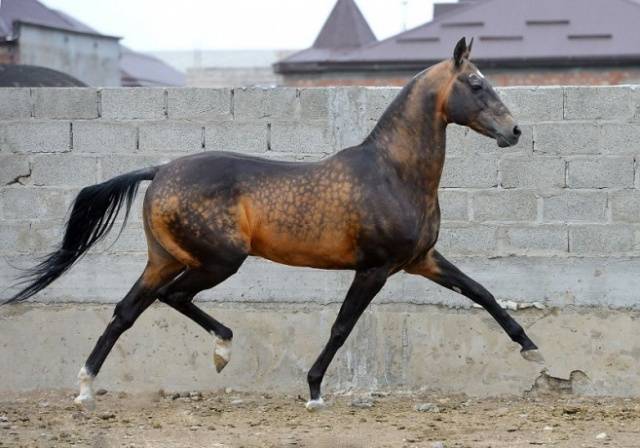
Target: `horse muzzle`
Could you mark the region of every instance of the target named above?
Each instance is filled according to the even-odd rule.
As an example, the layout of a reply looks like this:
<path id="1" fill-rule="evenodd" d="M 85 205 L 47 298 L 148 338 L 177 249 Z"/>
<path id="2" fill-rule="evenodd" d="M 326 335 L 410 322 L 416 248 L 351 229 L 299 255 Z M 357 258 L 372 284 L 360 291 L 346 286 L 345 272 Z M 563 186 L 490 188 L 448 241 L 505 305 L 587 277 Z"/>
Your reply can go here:
<path id="1" fill-rule="evenodd" d="M 502 148 L 513 146 L 517 144 L 522 133 L 518 125 L 515 125 L 506 131 L 497 131 L 495 136 L 498 146 Z"/>

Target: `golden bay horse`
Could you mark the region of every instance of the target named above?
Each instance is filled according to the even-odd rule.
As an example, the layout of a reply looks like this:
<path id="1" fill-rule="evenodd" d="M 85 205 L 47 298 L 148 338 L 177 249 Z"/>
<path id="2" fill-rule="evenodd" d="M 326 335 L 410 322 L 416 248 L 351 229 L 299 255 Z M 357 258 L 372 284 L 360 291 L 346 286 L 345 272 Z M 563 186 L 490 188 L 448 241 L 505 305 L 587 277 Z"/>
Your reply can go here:
<path id="1" fill-rule="evenodd" d="M 183 157 L 165 165 L 135 171 L 83 189 L 74 202 L 61 246 L 25 276 L 26 287 L 6 303 L 28 299 L 60 276 L 111 229 L 121 207 L 128 215 L 140 181 L 152 181 L 144 199 L 144 227 L 148 245 L 148 262 L 140 278 L 116 307 L 112 318 L 80 372 L 80 393 L 75 402 L 93 406 L 92 382 L 119 336 L 132 326 L 141 313 L 157 299 L 195 321 L 215 337 L 214 360 L 218 372 L 229 362 L 233 332 L 191 302 L 196 294 L 217 285 L 235 273 L 249 255 L 295 266 L 355 270 L 355 277 L 333 325 L 328 342 L 307 374 L 311 397 L 306 407 L 312 410 L 323 406 L 320 385 L 328 366 L 361 315 L 392 274 L 403 271 L 422 276 L 463 295 L 485 308 L 497 321 L 511 339 L 520 345 L 524 358 L 534 361 L 542 360 L 535 344 L 486 289 L 464 274 L 434 249 L 440 228 L 438 188 L 445 158 L 446 128 L 450 122 L 466 126 L 497 141 L 500 148 L 517 144 L 521 131 L 495 91 L 469 59 L 470 48 L 463 37 L 455 47 L 454 56 L 416 75 L 392 102 L 368 137 L 358 146 L 347 148 L 322 161 L 309 163 L 281 162 L 227 152 L 207 152 Z"/>

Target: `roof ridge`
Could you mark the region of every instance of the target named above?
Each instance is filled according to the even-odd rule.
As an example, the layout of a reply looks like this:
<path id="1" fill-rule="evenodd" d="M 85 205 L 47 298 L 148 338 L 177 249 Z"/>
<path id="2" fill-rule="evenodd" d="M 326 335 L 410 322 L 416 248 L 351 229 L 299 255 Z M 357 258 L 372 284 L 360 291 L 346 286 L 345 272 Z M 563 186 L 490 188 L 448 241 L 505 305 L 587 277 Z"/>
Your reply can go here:
<path id="1" fill-rule="evenodd" d="M 373 41 L 378 41 L 361 11 L 354 0 L 338 0 L 323 25 L 320 32 L 313 43 L 312 48 L 321 49 L 340 49 L 356 47 L 361 47 Z"/>

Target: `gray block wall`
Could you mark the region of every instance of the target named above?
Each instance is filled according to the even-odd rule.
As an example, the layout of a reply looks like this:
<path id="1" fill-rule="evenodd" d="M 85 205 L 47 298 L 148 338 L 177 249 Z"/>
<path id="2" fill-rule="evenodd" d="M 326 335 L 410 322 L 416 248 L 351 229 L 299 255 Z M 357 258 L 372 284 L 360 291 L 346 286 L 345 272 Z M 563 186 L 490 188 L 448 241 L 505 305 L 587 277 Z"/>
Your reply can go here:
<path id="1" fill-rule="evenodd" d="M 448 153 L 440 194 L 444 222 L 437 249 L 489 289 L 519 319 L 546 354 L 551 373 L 566 377 L 572 369 L 584 369 L 594 381 L 594 392 L 627 396 L 639 394 L 635 373 L 640 366 L 640 352 L 633 336 L 640 312 L 640 87 L 507 88 L 499 91 L 525 131 L 519 145 L 501 150 L 494 141 L 455 125 L 448 129 Z M 116 175 L 197 152 L 227 150 L 286 160 L 318 160 L 361 141 L 399 90 L 391 88 L 264 89 L 0 89 L 0 298 L 8 297 L 19 269 L 30 266 L 59 243 L 68 206 L 82 187 Z M 213 388 L 230 385 L 247 390 L 304 390 L 304 372 L 319 351 L 353 273 L 293 268 L 250 258 L 237 275 L 197 299 L 209 302 L 205 308 L 235 329 L 239 349 L 226 373 L 219 377 L 207 373 L 211 363 L 193 362 L 195 354 L 207 359 L 211 340 L 196 339 L 201 330 L 163 307 L 155 307 L 121 340 L 124 348 L 107 361 L 103 385 L 128 390 L 144 388 Z M 469 300 L 411 275 L 398 274 L 389 281 L 328 373 L 327 385 L 335 389 L 368 388 L 418 389 L 436 387 L 443 391 L 483 394 L 517 393 L 530 387 L 538 371 L 517 357 L 517 348 L 483 310 L 472 310 Z M 0 309 L 0 328 L 7 342 L 0 346 L 0 358 L 14 360 L 0 367 L 4 390 L 74 386 L 76 372 L 109 318 L 111 307 L 100 306 L 120 300 L 145 266 L 145 245 L 141 223 L 140 194 L 131 220 L 118 242 L 108 241 L 93 250 L 66 275 L 33 300 L 60 306 L 24 305 Z"/>
<path id="2" fill-rule="evenodd" d="M 639 308 L 640 224 L 640 176 L 637 168 L 640 155 L 640 90 L 634 86 L 615 87 L 506 88 L 499 91 L 525 132 L 518 146 L 501 150 L 493 141 L 463 127 L 449 126 L 446 168 L 441 183 L 443 226 L 438 248 L 489 287 L 498 298 L 518 302 L 538 302 L 554 306 L 576 305 Z M 67 208 L 81 187 L 141 167 L 162 163 L 193 152 L 228 150 L 286 160 L 318 160 L 361 141 L 396 94 L 396 88 L 258 89 L 4 89 L 0 90 L 0 270 L 2 285 L 9 285 L 18 267 L 27 267 L 59 241 Z M 116 245 L 105 244 L 35 300 L 75 302 L 117 302 L 143 267 L 145 249 L 138 204 L 134 218 Z M 289 268 L 251 259 L 236 277 L 201 297 L 207 300 L 261 302 L 340 302 L 352 274 Z M 378 300 L 384 302 L 432 303 L 468 307 L 468 301 L 416 278 L 400 274 L 389 283 Z M 298 287 L 292 291 L 285 278 L 298 278 Z"/>

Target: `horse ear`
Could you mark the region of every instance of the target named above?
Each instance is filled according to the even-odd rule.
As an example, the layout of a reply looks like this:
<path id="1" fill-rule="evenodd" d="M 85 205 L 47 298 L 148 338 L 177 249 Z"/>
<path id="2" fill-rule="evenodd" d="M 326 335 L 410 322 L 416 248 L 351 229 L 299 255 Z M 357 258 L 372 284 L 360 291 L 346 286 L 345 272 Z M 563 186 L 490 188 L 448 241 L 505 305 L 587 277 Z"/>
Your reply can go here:
<path id="1" fill-rule="evenodd" d="M 465 37 L 462 37 L 457 43 L 454 52 L 454 58 L 455 66 L 458 67 L 462 64 L 462 62 L 466 55 L 468 58 L 468 50 Z"/>
<path id="2" fill-rule="evenodd" d="M 467 48 L 466 57 L 468 59 L 469 59 L 471 51 L 472 51 L 472 47 L 474 42 L 474 38 L 472 37 L 469 44 Z"/>

